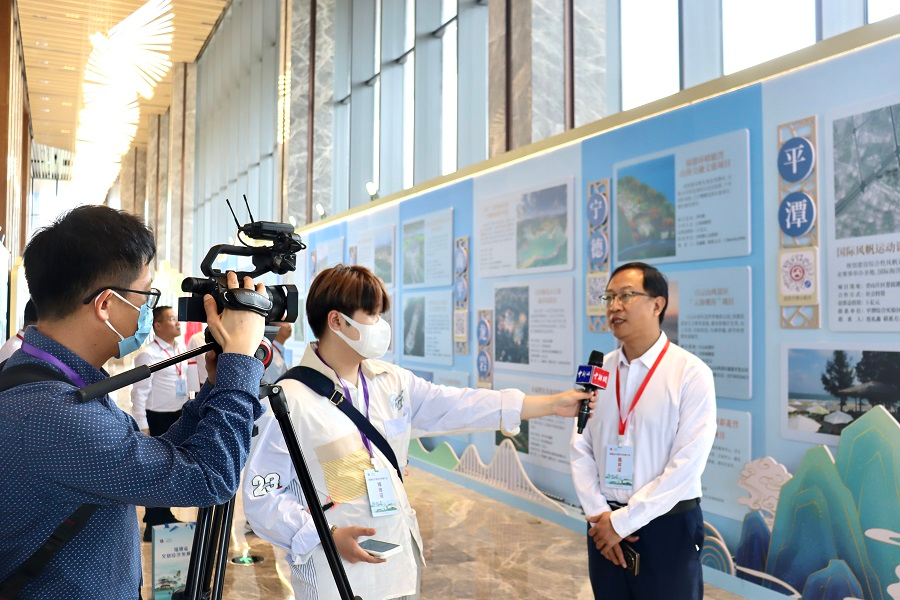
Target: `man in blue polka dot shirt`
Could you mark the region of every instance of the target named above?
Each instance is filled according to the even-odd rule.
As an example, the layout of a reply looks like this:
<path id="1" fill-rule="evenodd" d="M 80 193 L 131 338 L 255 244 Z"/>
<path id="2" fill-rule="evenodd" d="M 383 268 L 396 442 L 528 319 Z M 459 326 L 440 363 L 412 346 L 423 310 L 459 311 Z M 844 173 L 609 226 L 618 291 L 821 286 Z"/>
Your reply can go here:
<path id="1" fill-rule="evenodd" d="M 21 600 L 55 599 L 121 600 L 139 598 L 141 582 L 141 551 L 135 506 L 208 506 L 228 501 L 238 488 L 241 470 L 249 450 L 253 421 L 262 413 L 257 394 L 264 366 L 252 356 L 263 336 L 264 318 L 248 311 L 216 311 L 215 301 L 209 295 L 204 300 L 209 327 L 224 352 L 218 357 L 207 354 L 208 380 L 196 398 L 183 406 L 183 416 L 162 437 L 151 437 L 140 432 L 133 418 L 121 411 L 109 396 L 79 404 L 75 389 L 107 378 L 102 368 L 108 359 L 133 351 L 142 344 L 153 318 L 145 318 L 160 296 L 151 286 L 150 263 L 156 253 L 153 235 L 135 216 L 103 206 L 81 206 L 35 234 L 24 252 L 26 279 L 40 317 L 37 325 L 26 330 L 23 346 L 6 364 L 39 363 L 53 367 L 70 380 L 29 383 L 0 393 L 0 567 L 1 582 L 50 538 L 51 533 L 82 504 L 99 505 L 83 529 L 57 553 L 38 577 L 21 591 Z M 263 287 L 245 278 L 242 286 L 263 292 Z M 240 286 L 234 273 L 228 273 L 228 287 Z"/>

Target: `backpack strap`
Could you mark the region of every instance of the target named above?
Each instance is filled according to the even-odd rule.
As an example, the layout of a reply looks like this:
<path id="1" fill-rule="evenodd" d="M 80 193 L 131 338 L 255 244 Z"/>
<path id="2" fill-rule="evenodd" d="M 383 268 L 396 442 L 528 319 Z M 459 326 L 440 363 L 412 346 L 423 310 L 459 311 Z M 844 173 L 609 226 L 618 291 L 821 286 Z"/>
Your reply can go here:
<path id="1" fill-rule="evenodd" d="M 342 411 L 369 440 L 373 442 L 389 461 L 396 471 L 402 483 L 403 477 L 395 453 L 386 439 L 371 423 L 368 419 L 353 406 L 352 402 L 345 398 L 342 392 L 336 388 L 333 381 L 323 374 L 311 368 L 303 366 L 298 366 L 289 370 L 278 380 L 291 379 L 299 381 L 316 393 L 329 399 L 330 403 Z"/>
<path id="2" fill-rule="evenodd" d="M 16 600 L 26 586 L 39 576 L 56 554 L 60 550 L 86 526 L 88 521 L 99 506 L 94 504 L 85 504 L 80 506 L 62 523 L 55 530 L 47 541 L 2 582 L 0 582 L 0 600 Z M 36 363 L 27 363 L 6 367 L 6 360 L 0 363 L 0 393 L 24 384 L 50 380 L 72 383 L 67 377 L 58 371 L 48 366 Z"/>
<path id="3" fill-rule="evenodd" d="M 57 370 L 49 366 L 37 363 L 24 363 L 8 367 L 5 360 L 0 365 L 0 392 L 25 384 L 49 380 L 61 381 L 67 383 L 72 383 L 66 376 Z"/>

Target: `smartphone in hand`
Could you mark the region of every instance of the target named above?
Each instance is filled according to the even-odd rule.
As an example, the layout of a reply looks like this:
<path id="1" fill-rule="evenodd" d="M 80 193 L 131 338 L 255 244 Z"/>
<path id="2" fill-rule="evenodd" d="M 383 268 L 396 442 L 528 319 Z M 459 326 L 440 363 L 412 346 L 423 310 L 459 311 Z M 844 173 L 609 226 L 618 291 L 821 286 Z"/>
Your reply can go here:
<path id="1" fill-rule="evenodd" d="M 402 547 L 397 544 L 382 541 L 370 538 L 359 542 L 359 546 L 369 554 L 377 558 L 385 559 L 402 551 Z"/>
<path id="2" fill-rule="evenodd" d="M 621 542 L 620 544 L 626 563 L 626 569 L 634 575 L 637 576 L 639 572 L 640 560 L 640 554 L 633 549 L 630 545 L 625 542 Z"/>

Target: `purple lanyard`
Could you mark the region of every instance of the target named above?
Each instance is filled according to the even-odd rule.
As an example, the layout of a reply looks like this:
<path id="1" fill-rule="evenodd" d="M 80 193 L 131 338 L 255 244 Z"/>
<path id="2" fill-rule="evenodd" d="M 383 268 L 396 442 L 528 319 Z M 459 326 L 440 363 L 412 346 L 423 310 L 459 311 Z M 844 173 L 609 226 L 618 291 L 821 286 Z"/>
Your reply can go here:
<path id="1" fill-rule="evenodd" d="M 352 402 L 348 386 L 336 372 L 323 358 L 316 348 L 315 353 L 322 362 L 326 366 L 332 370 L 343 388 L 345 401 Z M 358 373 L 362 386 L 366 409 L 365 417 L 368 421 L 369 415 L 369 393 L 366 381 L 360 365 Z M 371 443 L 365 434 L 358 428 L 362 441 L 370 456 L 374 460 L 374 454 L 371 447 Z"/>
<path id="2" fill-rule="evenodd" d="M 21 348 L 24 352 L 34 357 L 45 361 L 60 369 L 70 380 L 74 384 L 80 388 L 86 387 L 86 383 L 75 371 L 51 354 L 43 350 L 33 346 L 28 343 L 23 341 Z"/>

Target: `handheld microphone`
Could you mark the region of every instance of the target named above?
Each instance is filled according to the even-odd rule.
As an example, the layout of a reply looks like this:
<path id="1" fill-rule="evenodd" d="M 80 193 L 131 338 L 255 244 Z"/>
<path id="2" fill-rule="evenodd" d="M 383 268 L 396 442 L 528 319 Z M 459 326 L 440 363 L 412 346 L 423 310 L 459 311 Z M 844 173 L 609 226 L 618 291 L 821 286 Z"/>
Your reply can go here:
<path id="1" fill-rule="evenodd" d="M 607 389 L 610 373 L 602 368 L 604 356 L 601 351 L 592 351 L 587 365 L 580 365 L 577 372 L 575 385 L 581 385 L 584 391 L 591 392 L 595 389 Z M 590 414 L 589 399 L 582 400 L 578 415 L 577 426 L 577 433 L 582 434 L 587 423 Z"/>

